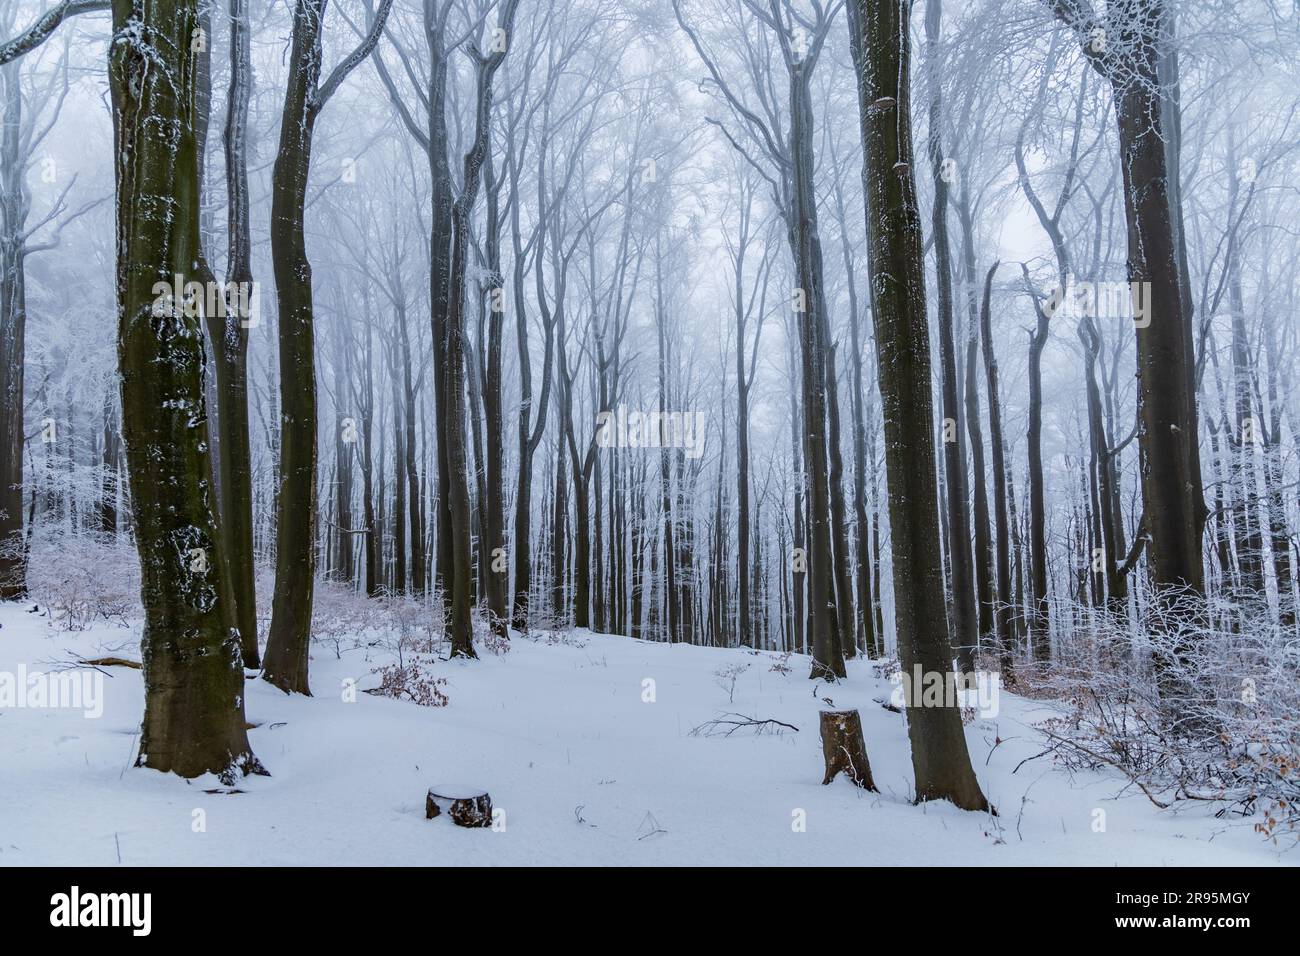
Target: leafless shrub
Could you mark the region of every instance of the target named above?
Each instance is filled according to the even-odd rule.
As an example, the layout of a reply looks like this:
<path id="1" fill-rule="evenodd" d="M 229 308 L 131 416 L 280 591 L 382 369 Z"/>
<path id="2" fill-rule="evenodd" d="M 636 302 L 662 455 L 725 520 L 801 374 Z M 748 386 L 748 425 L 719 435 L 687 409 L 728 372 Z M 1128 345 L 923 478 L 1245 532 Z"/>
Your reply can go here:
<path id="1" fill-rule="evenodd" d="M 769 671 L 785 675 L 789 675 L 792 671 L 790 664 L 790 658 L 793 652 L 787 651 L 779 656 L 769 667 Z"/>
<path id="2" fill-rule="evenodd" d="M 421 706 L 438 707 L 446 706 L 450 700 L 445 692 L 446 678 L 435 675 L 435 666 L 442 659 L 445 642 L 445 615 L 440 594 L 434 594 L 427 603 L 400 596 L 388 596 L 371 599 L 375 621 L 372 631 L 379 636 L 368 644 L 384 648 L 395 659 L 371 670 L 380 677 L 381 685 L 370 692 L 380 696 L 409 700 Z"/>
<path id="3" fill-rule="evenodd" d="M 32 533 L 27 570 L 28 595 L 34 604 L 47 608 L 56 627 L 69 631 L 82 631 L 100 620 L 124 627 L 141 615 L 138 557 L 129 540 L 109 535 L 74 533 L 40 526 Z M 5 546 L 22 546 L 15 542 Z"/>
<path id="4" fill-rule="evenodd" d="M 331 647 L 339 658 L 345 650 L 374 646 L 394 650 L 420 651 L 434 658 L 442 654 L 445 634 L 445 617 L 438 594 L 422 601 L 405 595 L 382 594 L 371 598 L 345 582 L 318 581 L 313 602 L 312 640 Z"/>
<path id="5" fill-rule="evenodd" d="M 892 656 L 871 660 L 870 664 L 874 678 L 885 680 L 891 680 L 895 674 L 901 673 L 902 667 L 897 657 Z"/>
<path id="6" fill-rule="evenodd" d="M 362 646 L 380 629 L 383 615 L 377 601 L 357 592 L 354 588 L 338 582 L 322 581 L 317 583 L 313 596 L 311 634 L 313 641 L 326 645 L 332 649 L 337 660 L 345 650 L 351 650 Z M 267 603 L 261 602 L 262 607 L 269 609 Z"/>
<path id="7" fill-rule="evenodd" d="M 1219 816 L 1261 816 L 1255 828 L 1275 841 L 1281 836 L 1300 842 L 1300 643 L 1293 632 L 1277 625 L 1263 604 L 1224 607 L 1224 602 L 1211 600 L 1197 616 L 1181 616 L 1176 624 L 1149 616 L 1132 623 L 1091 612 L 1086 627 L 1060 643 L 1052 664 L 1021 677 L 1021 691 L 1059 700 L 1063 712 L 1040 725 L 1050 744 L 1045 752 L 1069 769 L 1115 768 L 1160 808 L 1185 800 L 1220 802 Z"/>
<path id="8" fill-rule="evenodd" d="M 379 696 L 409 700 L 421 706 L 442 707 L 449 703 L 449 698 L 443 689 L 446 684 L 446 678 L 435 676 L 431 670 L 431 664 L 428 660 L 415 657 L 404 663 L 393 663 L 376 668 L 371 672 L 380 676 L 381 686 L 369 692 Z"/>
<path id="9" fill-rule="evenodd" d="M 582 648 L 587 646 L 588 641 L 575 633 L 571 623 L 565 616 L 555 614 L 543 608 L 533 607 L 528 617 L 528 630 L 522 633 L 516 632 L 517 636 L 539 643 L 543 643 L 549 646 L 558 645 Z"/>
<path id="10" fill-rule="evenodd" d="M 714 671 L 715 683 L 729 694 L 729 702 L 734 703 L 734 692 L 736 683 L 740 675 L 750 668 L 748 663 L 733 663 Z"/>
<path id="11" fill-rule="evenodd" d="M 484 603 L 479 606 L 479 614 L 474 621 L 474 640 L 490 654 L 498 656 L 508 653 L 510 649 L 510 644 L 508 628 L 501 626 L 504 622 Z"/>

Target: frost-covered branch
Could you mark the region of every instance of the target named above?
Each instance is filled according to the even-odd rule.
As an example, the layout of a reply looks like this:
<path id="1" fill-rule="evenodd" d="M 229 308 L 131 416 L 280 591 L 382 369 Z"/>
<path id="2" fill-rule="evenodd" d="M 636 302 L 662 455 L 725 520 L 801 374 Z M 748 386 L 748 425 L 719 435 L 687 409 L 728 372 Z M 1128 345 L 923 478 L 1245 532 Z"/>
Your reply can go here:
<path id="1" fill-rule="evenodd" d="M 56 7 L 48 11 L 24 32 L 0 45 L 0 65 L 6 64 L 31 51 L 46 41 L 66 18 L 86 13 L 105 11 L 111 7 L 111 0 L 63 0 Z"/>

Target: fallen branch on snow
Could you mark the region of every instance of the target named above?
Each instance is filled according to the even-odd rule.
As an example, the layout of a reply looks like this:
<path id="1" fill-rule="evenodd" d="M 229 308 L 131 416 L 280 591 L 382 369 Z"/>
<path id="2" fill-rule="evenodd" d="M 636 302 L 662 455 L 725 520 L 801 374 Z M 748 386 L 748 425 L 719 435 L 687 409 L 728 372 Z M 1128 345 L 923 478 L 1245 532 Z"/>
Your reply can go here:
<path id="1" fill-rule="evenodd" d="M 701 736 L 707 737 L 718 736 L 728 737 L 742 729 L 752 729 L 755 737 L 767 733 L 781 734 L 783 729 L 798 732 L 799 728 L 793 725 L 772 718 L 762 719 L 735 713 L 726 713 L 692 729 L 689 735 L 694 737 Z"/>

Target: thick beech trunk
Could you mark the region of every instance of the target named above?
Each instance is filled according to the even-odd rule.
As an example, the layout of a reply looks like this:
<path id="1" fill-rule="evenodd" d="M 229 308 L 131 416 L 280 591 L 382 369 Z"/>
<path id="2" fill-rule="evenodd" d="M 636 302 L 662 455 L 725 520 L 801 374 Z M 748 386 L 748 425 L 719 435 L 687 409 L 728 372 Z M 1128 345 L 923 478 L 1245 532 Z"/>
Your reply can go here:
<path id="1" fill-rule="evenodd" d="M 137 765 L 193 777 L 211 772 L 231 781 L 237 774 L 262 770 L 250 750 L 245 727 L 244 683 L 238 637 L 227 626 L 228 587 L 217 551 L 208 431 L 203 398 L 204 355 L 199 315 L 157 288 L 170 288 L 176 275 L 191 279 L 200 253 L 199 160 L 196 134 L 198 57 L 190 42 L 199 26 L 197 0 L 115 0 L 108 69 L 113 107 L 116 166 L 118 351 L 121 375 L 123 430 L 142 580 L 145 709 Z M 156 201 L 170 196 L 169 216 L 156 215 Z"/>

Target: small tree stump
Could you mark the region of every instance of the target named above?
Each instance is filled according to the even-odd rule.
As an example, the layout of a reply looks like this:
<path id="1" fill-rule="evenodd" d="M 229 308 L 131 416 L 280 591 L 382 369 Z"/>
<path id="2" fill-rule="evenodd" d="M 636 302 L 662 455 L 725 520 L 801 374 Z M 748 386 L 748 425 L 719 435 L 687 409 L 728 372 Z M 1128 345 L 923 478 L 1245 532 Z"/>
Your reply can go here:
<path id="1" fill-rule="evenodd" d="M 446 811 L 456 826 L 475 828 L 489 827 L 492 822 L 493 809 L 490 795 L 485 791 L 469 788 L 450 786 L 435 786 L 428 790 L 426 800 L 426 819 L 431 819 Z"/>
<path id="2" fill-rule="evenodd" d="M 873 781 L 864 743 L 860 717 L 857 710 L 842 711 L 821 711 L 820 716 L 820 730 L 825 766 L 823 785 L 827 785 L 843 770 L 857 786 L 873 792 L 877 790 Z"/>

